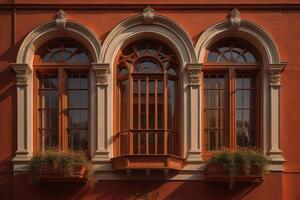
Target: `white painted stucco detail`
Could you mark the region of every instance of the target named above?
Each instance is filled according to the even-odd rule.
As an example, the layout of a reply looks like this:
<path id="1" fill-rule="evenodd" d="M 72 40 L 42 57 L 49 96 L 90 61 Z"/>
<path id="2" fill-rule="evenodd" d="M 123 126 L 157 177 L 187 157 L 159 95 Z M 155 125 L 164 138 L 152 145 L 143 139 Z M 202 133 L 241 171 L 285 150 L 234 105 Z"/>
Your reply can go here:
<path id="1" fill-rule="evenodd" d="M 241 38 L 248 41 L 257 48 L 263 59 L 262 67 L 263 75 L 263 89 L 262 106 L 263 110 L 262 115 L 262 120 L 261 124 L 263 125 L 262 129 L 263 135 L 263 150 L 268 156 L 271 164 L 268 168 L 272 171 L 284 171 L 283 165 L 284 161 L 280 147 L 280 75 L 287 63 L 281 62 L 278 49 L 272 37 L 262 28 L 252 21 L 240 18 L 240 13 L 235 9 L 235 14 L 231 14 L 229 19 L 218 23 L 209 28 L 204 32 L 201 35 L 196 44 L 195 49 L 199 63 L 205 63 L 205 55 L 209 46 L 218 40 L 225 38 L 232 37 Z M 233 21 L 236 21 L 236 28 L 232 28 Z"/>
<path id="2" fill-rule="evenodd" d="M 23 41 L 19 49 L 17 56 L 16 63 L 11 63 L 11 67 L 16 72 L 17 100 L 17 122 L 18 126 L 17 131 L 17 148 L 15 157 L 13 159 L 15 171 L 19 171 L 26 170 L 26 166 L 24 163 L 28 162 L 33 152 L 33 77 L 33 73 L 31 73 L 33 69 L 33 61 L 34 55 L 38 48 L 48 40 L 61 37 L 72 38 L 86 46 L 90 53 L 93 59 L 93 62 L 98 62 L 101 47 L 97 36 L 88 28 L 86 26 L 74 21 L 68 20 L 65 12 L 61 11 L 55 15 L 54 20 L 48 21 L 38 26 L 29 33 L 28 34 Z M 95 127 L 95 115 L 91 114 L 91 126 Z M 95 110 L 94 106 L 96 101 L 96 99 L 91 98 L 91 110 Z M 91 96 L 95 96 L 96 91 L 96 87 L 91 87 Z M 90 84 L 95 85 L 94 83 L 95 79 L 92 78 Z M 96 129 L 91 130 L 96 132 Z M 93 132 L 90 134 L 95 135 Z"/>
<path id="3" fill-rule="evenodd" d="M 155 13 L 153 9 L 147 8 L 142 14 L 131 17 L 123 21 L 114 28 L 109 34 L 104 41 L 102 47 L 99 60 L 100 63 L 109 63 L 109 67 L 111 72 L 108 76 L 108 82 L 107 93 L 108 97 L 107 102 L 107 108 L 110 112 L 108 121 L 107 127 L 109 132 L 113 133 L 113 121 L 114 117 L 113 106 L 113 87 L 115 75 L 114 74 L 114 65 L 117 54 L 121 48 L 132 42 L 141 38 L 150 38 L 159 40 L 169 45 L 176 53 L 180 62 L 180 75 L 181 83 L 180 87 L 181 97 L 180 115 L 181 121 L 181 131 L 183 138 L 183 154 L 185 158 L 190 159 L 195 162 L 201 163 L 201 149 L 199 145 L 195 145 L 192 143 L 192 139 L 200 143 L 200 130 L 194 131 L 190 125 L 190 119 L 195 120 L 194 123 L 200 122 L 200 115 L 196 112 L 192 112 L 193 107 L 199 108 L 200 98 L 198 86 L 197 86 L 195 91 L 190 89 L 195 87 L 189 87 L 189 78 L 188 71 L 185 70 L 187 66 L 191 66 L 198 63 L 191 38 L 185 30 L 173 20 Z M 189 101 L 192 95 L 193 101 Z M 109 141 L 108 145 L 113 145 Z"/>

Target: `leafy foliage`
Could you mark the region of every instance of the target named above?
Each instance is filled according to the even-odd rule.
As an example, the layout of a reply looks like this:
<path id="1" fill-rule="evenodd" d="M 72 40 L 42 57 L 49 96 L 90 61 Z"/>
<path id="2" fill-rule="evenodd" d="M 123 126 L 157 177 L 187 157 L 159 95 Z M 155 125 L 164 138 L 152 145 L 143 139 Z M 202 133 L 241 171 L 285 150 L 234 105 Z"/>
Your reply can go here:
<path id="1" fill-rule="evenodd" d="M 76 152 L 63 152 L 51 151 L 47 151 L 33 156 L 30 162 L 29 169 L 31 175 L 31 179 L 35 182 L 39 178 L 36 176 L 38 171 L 41 166 L 45 166 L 49 165 L 53 166 L 55 170 L 62 172 L 64 176 L 70 176 L 74 175 L 74 171 L 80 167 L 84 167 L 87 171 L 86 177 L 89 179 L 92 175 L 93 171 L 92 166 L 87 158 L 84 153 Z"/>
<path id="2" fill-rule="evenodd" d="M 220 153 L 213 155 L 209 161 L 208 162 L 208 166 L 211 165 L 217 165 L 222 166 L 225 172 L 229 177 L 230 181 L 229 182 L 230 184 L 228 188 L 233 189 L 234 178 L 238 172 L 239 168 L 240 169 L 244 172 L 242 173 L 248 175 L 250 172 L 251 167 L 254 166 L 258 167 L 259 171 L 263 172 L 265 170 L 265 166 L 269 163 L 268 162 L 265 156 L 261 153 L 250 150 L 242 150 L 240 151 L 233 152 L 229 151 L 224 151 Z"/>

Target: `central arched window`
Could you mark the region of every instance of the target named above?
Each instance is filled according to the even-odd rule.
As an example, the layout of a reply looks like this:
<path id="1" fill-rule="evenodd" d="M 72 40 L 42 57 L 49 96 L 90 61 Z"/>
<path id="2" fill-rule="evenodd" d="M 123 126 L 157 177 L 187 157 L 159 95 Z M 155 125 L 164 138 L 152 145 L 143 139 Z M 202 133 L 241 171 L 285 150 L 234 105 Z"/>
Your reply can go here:
<path id="1" fill-rule="evenodd" d="M 261 105 L 262 101 L 261 94 L 261 65 L 260 58 L 254 47 L 247 42 L 243 40 L 232 38 L 226 38 L 211 45 L 207 54 L 206 61 L 203 67 L 204 95 L 204 134 L 205 152 L 216 151 L 224 149 L 251 148 L 260 148 L 261 144 L 261 128 L 260 124 L 261 114 Z"/>
<path id="2" fill-rule="evenodd" d="M 170 154 L 177 155 L 179 151 L 178 138 L 178 114 L 179 110 L 178 93 L 178 61 L 175 54 L 172 49 L 161 42 L 154 40 L 141 40 L 128 45 L 120 51 L 117 61 L 117 110 L 116 114 L 118 115 L 117 131 L 118 149 L 119 155 L 134 154 L 141 154 L 145 155 L 156 154 Z"/>

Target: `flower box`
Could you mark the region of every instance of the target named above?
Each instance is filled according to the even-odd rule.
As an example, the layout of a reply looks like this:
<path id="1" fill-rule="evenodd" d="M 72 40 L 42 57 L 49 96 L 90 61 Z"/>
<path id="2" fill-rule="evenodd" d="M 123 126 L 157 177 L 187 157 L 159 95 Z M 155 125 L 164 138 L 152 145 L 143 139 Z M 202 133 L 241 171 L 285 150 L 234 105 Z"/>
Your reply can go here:
<path id="1" fill-rule="evenodd" d="M 36 167 L 36 168 L 32 173 L 36 180 L 40 181 L 53 182 L 81 182 L 85 181 L 85 177 L 87 170 L 84 166 L 80 166 L 74 167 L 73 171 L 70 173 L 65 171 L 63 167 L 51 165 L 52 164 L 41 164 L 40 166 Z"/>
<path id="2" fill-rule="evenodd" d="M 246 173 L 241 166 L 237 166 L 236 169 L 235 175 L 233 177 L 233 181 L 236 182 L 259 182 L 263 181 L 262 170 L 258 167 L 254 165 L 253 164 L 247 173 Z M 205 180 L 211 182 L 230 182 L 230 176 L 228 175 L 223 167 L 219 165 L 208 165 L 205 170 Z"/>
<path id="3" fill-rule="evenodd" d="M 33 157 L 30 162 L 30 177 L 33 182 L 41 181 L 52 182 L 83 182 L 87 180 L 88 175 L 91 175 L 91 166 L 89 161 L 85 155 L 81 153 L 71 152 L 44 152 Z"/>

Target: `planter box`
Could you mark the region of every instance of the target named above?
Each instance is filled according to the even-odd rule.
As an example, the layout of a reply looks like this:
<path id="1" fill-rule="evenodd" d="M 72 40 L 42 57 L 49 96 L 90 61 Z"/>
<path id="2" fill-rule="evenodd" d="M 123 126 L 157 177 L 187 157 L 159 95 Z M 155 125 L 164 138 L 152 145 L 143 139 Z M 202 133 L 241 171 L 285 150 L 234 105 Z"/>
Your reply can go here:
<path id="1" fill-rule="evenodd" d="M 235 176 L 234 177 L 234 182 L 261 182 L 263 181 L 262 170 L 260 169 L 256 166 L 251 166 L 249 173 L 245 173 L 242 167 L 237 167 Z M 222 166 L 218 165 L 208 165 L 205 170 L 205 179 L 206 181 L 215 182 L 228 182 L 230 181 L 230 177 L 227 174 Z"/>
<path id="2" fill-rule="evenodd" d="M 81 166 L 75 167 L 73 173 L 70 175 L 69 175 L 64 172 L 64 168 L 58 168 L 60 167 L 55 168 L 54 165 L 39 165 L 34 171 L 32 175 L 38 179 L 39 181 L 54 182 L 84 182 L 85 180 L 85 176 L 87 171 L 85 167 L 83 166 Z"/>

